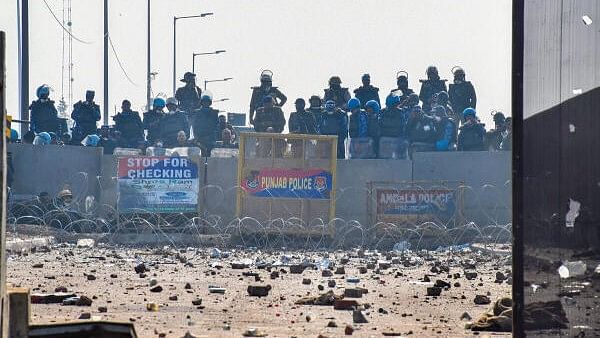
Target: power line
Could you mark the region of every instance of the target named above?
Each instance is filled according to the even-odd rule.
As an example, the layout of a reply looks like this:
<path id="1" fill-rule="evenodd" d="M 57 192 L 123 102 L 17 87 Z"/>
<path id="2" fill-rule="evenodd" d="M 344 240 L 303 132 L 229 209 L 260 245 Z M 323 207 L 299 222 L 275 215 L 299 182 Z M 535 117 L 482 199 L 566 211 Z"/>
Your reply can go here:
<path id="1" fill-rule="evenodd" d="M 137 86 L 138 86 L 129 76 L 125 70 L 121 62 L 114 46 L 111 38 L 109 33 L 107 33 L 109 42 L 110 45 L 116 60 L 120 68 L 127 79 L 132 85 Z"/>
<path id="2" fill-rule="evenodd" d="M 48 4 L 46 0 L 43 0 L 44 3 L 47 8 L 53 17 L 60 27 L 65 31 L 74 39 L 79 42 L 86 44 L 91 44 L 91 42 L 88 42 L 83 40 L 76 37 L 63 25 L 55 14 L 52 10 Z"/>

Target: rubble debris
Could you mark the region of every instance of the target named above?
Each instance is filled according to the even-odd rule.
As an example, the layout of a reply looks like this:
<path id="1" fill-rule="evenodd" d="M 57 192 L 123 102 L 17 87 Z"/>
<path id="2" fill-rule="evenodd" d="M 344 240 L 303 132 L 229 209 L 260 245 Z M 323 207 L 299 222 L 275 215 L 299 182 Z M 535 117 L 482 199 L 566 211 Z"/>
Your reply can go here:
<path id="1" fill-rule="evenodd" d="M 30 295 L 30 300 L 32 304 L 49 304 L 62 303 L 65 299 L 72 298 L 76 297 L 76 294 L 67 292 L 57 292 L 52 294 L 47 294 L 35 293 Z"/>
<path id="2" fill-rule="evenodd" d="M 150 302 L 146 304 L 146 307 L 147 311 L 152 312 L 158 312 L 159 310 L 159 305 L 157 303 L 153 302 Z"/>
<path id="3" fill-rule="evenodd" d="M 344 297 L 351 298 L 362 298 L 363 293 L 363 289 L 355 288 L 346 288 L 344 291 Z"/>
<path id="4" fill-rule="evenodd" d="M 427 296 L 431 296 L 436 297 L 441 295 L 442 289 L 442 288 L 434 286 L 432 287 L 427 287 Z"/>
<path id="5" fill-rule="evenodd" d="M 334 273 L 335 274 L 343 275 L 347 272 L 345 272 L 345 268 L 344 266 L 340 266 L 338 267 L 337 267 Z"/>
<path id="6" fill-rule="evenodd" d="M 305 268 L 306 267 L 300 264 L 293 264 L 295 265 L 290 265 L 290 273 L 293 274 L 300 274 L 304 272 Z"/>
<path id="7" fill-rule="evenodd" d="M 226 290 L 225 288 L 214 286 L 209 286 L 208 289 L 209 289 L 209 293 L 220 294 L 224 294 Z"/>
<path id="8" fill-rule="evenodd" d="M 485 295 L 483 295 L 477 294 L 474 299 L 474 303 L 478 305 L 486 305 L 491 303 L 491 301 L 489 297 Z"/>
<path id="9" fill-rule="evenodd" d="M 364 314 L 359 310 L 353 310 L 353 316 L 352 314 L 353 322 L 357 324 L 361 324 L 368 323 L 368 321 Z"/>
<path id="10" fill-rule="evenodd" d="M 265 337 L 268 335 L 263 331 L 261 331 L 255 328 L 248 328 L 242 335 L 245 337 Z"/>
<path id="11" fill-rule="evenodd" d="M 145 272 L 150 271 L 147 266 L 143 263 L 140 263 L 134 267 L 135 272 L 139 274 L 141 274 Z"/>
<path id="12" fill-rule="evenodd" d="M 79 239 L 76 244 L 77 247 L 80 248 L 90 248 L 94 247 L 95 243 L 96 242 L 92 239 Z"/>
<path id="13" fill-rule="evenodd" d="M 200 306 L 202 304 L 202 300 L 203 299 L 200 298 L 192 300 L 192 305 L 196 306 Z"/>
<path id="14" fill-rule="evenodd" d="M 329 306 L 334 305 L 334 302 L 339 299 L 343 297 L 335 295 L 333 291 L 329 291 L 325 293 L 318 296 L 310 296 L 304 297 L 300 299 L 295 302 L 296 305 L 314 305 Z"/>
<path id="15" fill-rule="evenodd" d="M 356 309 L 359 305 L 359 304 L 356 300 L 340 299 L 336 299 L 333 304 L 335 310 L 352 310 Z"/>
<path id="16" fill-rule="evenodd" d="M 247 287 L 247 291 L 250 296 L 259 297 L 264 297 L 268 296 L 269 292 L 272 288 L 271 285 L 250 285 Z"/>
<path id="17" fill-rule="evenodd" d="M 345 329 L 344 331 L 345 335 L 352 335 L 354 330 L 354 328 L 350 325 L 346 325 Z"/>
<path id="18" fill-rule="evenodd" d="M 73 297 L 67 298 L 62 301 L 62 305 L 66 305 L 85 306 L 91 306 L 93 302 L 89 297 L 85 296 L 77 296 Z"/>
<path id="19" fill-rule="evenodd" d="M 163 291 L 163 287 L 159 285 L 157 285 L 155 286 L 151 288 L 150 287 L 150 292 L 159 293 Z"/>

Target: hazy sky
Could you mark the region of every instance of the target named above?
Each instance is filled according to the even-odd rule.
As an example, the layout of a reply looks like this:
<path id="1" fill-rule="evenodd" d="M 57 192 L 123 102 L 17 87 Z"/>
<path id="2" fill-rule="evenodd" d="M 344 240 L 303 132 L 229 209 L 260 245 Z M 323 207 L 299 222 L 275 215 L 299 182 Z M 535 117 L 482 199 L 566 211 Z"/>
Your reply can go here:
<path id="1" fill-rule="evenodd" d="M 216 99 L 227 97 L 229 101 L 216 103 L 215 107 L 228 112 L 247 112 L 250 98 L 250 87 L 257 84 L 261 70 L 270 68 L 274 73 L 274 82 L 289 98 L 284 108 L 286 115 L 293 111 L 293 99 L 317 94 L 322 96 L 330 75 L 340 75 L 344 86 L 353 89 L 359 86 L 361 74 L 371 73 L 372 84 L 380 88 L 382 99 L 394 87 L 397 70 L 407 70 L 411 88 L 418 92 L 426 67 L 431 64 L 438 66 L 442 78 L 453 79 L 450 70 L 454 65 L 462 66 L 477 89 L 479 115 L 489 128 L 492 123 L 490 111 L 501 110 L 510 114 L 511 0 L 354 0 L 300 1 L 264 0 L 245 1 L 235 0 L 206 1 L 192 0 L 152 0 L 152 70 L 159 73 L 152 83 L 154 94 L 163 93 L 171 97 L 172 79 L 173 16 L 195 15 L 204 12 L 215 12 L 213 17 L 181 20 L 177 22 L 177 80 L 191 68 L 192 53 L 226 49 L 225 54 L 196 57 L 197 82 L 202 88 L 204 79 L 235 78 L 229 82 L 209 83 L 208 88 Z M 123 74 L 110 51 L 110 116 L 124 98 L 130 99 L 136 109 L 141 110 L 146 98 L 146 0 L 113 1 L 109 3 L 109 23 L 111 37 L 123 66 L 135 84 L 131 84 Z M 86 88 L 96 89 L 96 100 L 102 107 L 103 28 L 101 0 L 72 0 L 72 19 L 73 35 L 89 43 L 73 42 L 74 80 L 73 84 L 74 102 L 83 98 Z M 54 90 L 52 96 L 56 102 L 61 98 L 63 29 L 54 21 L 43 0 L 30 0 L 30 98 L 34 99 L 36 86 L 47 82 Z M 0 6 L 0 29 L 8 33 L 8 112 L 18 111 L 17 38 L 16 0 L 2 0 Z M 63 0 L 46 0 L 57 16 L 62 19 Z"/>

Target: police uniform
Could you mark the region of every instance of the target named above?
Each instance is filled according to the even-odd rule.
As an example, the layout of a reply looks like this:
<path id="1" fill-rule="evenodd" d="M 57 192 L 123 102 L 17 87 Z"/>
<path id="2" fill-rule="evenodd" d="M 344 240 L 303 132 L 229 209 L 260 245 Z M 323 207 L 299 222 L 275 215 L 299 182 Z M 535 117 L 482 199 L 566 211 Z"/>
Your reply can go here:
<path id="1" fill-rule="evenodd" d="M 79 101 L 74 105 L 74 109 L 70 117 L 75 121 L 75 127 L 73 128 L 72 143 L 76 144 L 80 142 L 88 135 L 97 133 L 97 123 L 101 118 L 99 106 L 95 102 Z"/>
<path id="2" fill-rule="evenodd" d="M 342 87 L 338 88 L 328 88 L 324 89 L 324 97 L 323 101 L 327 101 L 331 100 L 335 102 L 335 107 L 338 108 L 346 109 L 347 103 L 351 97 L 348 88 Z"/>
<path id="3" fill-rule="evenodd" d="M 29 108 L 31 112 L 31 119 L 30 130 L 36 133 L 45 132 L 58 132 L 59 128 L 58 117 L 58 113 L 53 101 L 48 99 L 44 100 L 39 99 L 32 102 Z"/>
<path id="4" fill-rule="evenodd" d="M 129 110 L 131 111 L 124 111 L 120 113 L 113 117 L 113 119 L 115 122 L 115 130 L 120 132 L 121 136 L 121 146 L 132 148 L 137 148 L 139 142 L 144 140 L 144 136 L 143 131 L 144 129 L 143 124 L 138 112 Z"/>
<path id="5" fill-rule="evenodd" d="M 198 86 L 191 87 L 186 85 L 186 86 L 178 88 L 175 93 L 175 97 L 178 101 L 180 110 L 184 111 L 189 117 L 189 114 L 200 106 L 200 99 L 202 96 L 202 91 Z"/>
<path id="6" fill-rule="evenodd" d="M 252 93 L 250 104 L 250 112 L 251 116 L 262 106 L 263 100 L 266 96 L 270 96 L 275 99 L 276 102 L 274 104 L 278 106 L 283 106 L 287 100 L 287 97 L 276 87 L 271 87 L 267 90 L 261 86 L 251 87 Z"/>

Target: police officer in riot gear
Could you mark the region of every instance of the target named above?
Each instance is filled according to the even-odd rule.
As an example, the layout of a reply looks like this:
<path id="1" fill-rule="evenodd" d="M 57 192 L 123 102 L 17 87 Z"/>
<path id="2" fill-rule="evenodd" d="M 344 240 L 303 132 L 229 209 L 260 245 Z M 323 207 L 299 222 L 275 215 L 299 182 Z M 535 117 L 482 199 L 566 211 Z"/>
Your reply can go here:
<path id="1" fill-rule="evenodd" d="M 467 108 L 472 107 L 470 108 L 476 109 L 476 105 L 477 101 L 475 89 L 471 82 L 465 80 L 465 71 L 459 67 L 455 67 L 452 72 L 454 76 L 454 83 L 449 85 L 449 97 L 450 103 L 456 112 L 460 114 Z M 464 121 L 461 116 L 462 123 Z"/>
<path id="2" fill-rule="evenodd" d="M 263 106 L 263 100 L 266 96 L 270 96 L 274 101 L 274 105 L 281 107 L 287 102 L 287 98 L 278 88 L 272 86 L 272 79 L 273 73 L 268 70 L 264 70 L 261 74 L 260 78 L 261 86 L 252 87 L 252 94 L 250 104 L 249 112 L 249 116 L 250 124 L 254 125 L 254 118 L 255 114 L 259 108 Z"/>
<path id="3" fill-rule="evenodd" d="M 337 159 L 345 159 L 345 141 L 348 136 L 348 117 L 345 111 L 336 108 L 336 103 L 332 100 L 330 100 L 325 103 L 325 111 L 322 116 L 319 126 L 320 135 L 337 135 Z"/>
<path id="4" fill-rule="evenodd" d="M 161 130 L 160 137 L 165 148 L 170 148 L 177 147 L 178 143 L 177 138 L 179 131 L 184 131 L 187 135 L 190 129 L 188 119 L 185 112 L 178 110 L 178 103 L 176 98 L 168 98 L 166 101 L 167 112 L 163 116 L 160 122 L 160 128 Z"/>
<path id="5" fill-rule="evenodd" d="M 399 96 L 401 101 L 405 100 L 409 95 L 414 93 L 414 91 L 413 90 L 409 88 L 408 77 L 408 73 L 404 71 L 401 71 L 397 73 L 397 88 L 395 88 L 391 90 L 389 95 L 395 95 Z"/>
<path id="6" fill-rule="evenodd" d="M 361 104 L 361 108 L 365 109 L 365 105 L 367 101 L 373 100 L 380 104 L 380 99 L 378 91 L 379 91 L 379 88 L 375 87 L 370 84 L 370 74 L 363 74 L 362 79 L 361 77 L 362 82 L 362 86 L 354 90 L 355 97 L 359 100 Z"/>
<path id="7" fill-rule="evenodd" d="M 435 146 L 437 151 L 443 151 L 454 150 L 457 142 L 456 125 L 453 118 L 449 117 L 445 108 L 441 105 L 437 105 L 432 108 L 432 117 L 434 120 L 435 129 L 436 133 L 436 141 Z"/>
<path id="8" fill-rule="evenodd" d="M 254 121 L 254 128 L 256 132 L 268 132 L 281 133 L 283 130 L 286 123 L 285 117 L 283 112 L 280 107 L 274 105 L 274 99 L 268 95 L 263 98 L 263 106 L 257 109 L 256 113 L 256 117 Z"/>
<path id="9" fill-rule="evenodd" d="M 200 108 L 196 109 L 191 115 L 191 120 L 194 136 L 194 142 L 201 148 L 203 156 L 209 156 L 216 141 L 219 137 L 219 130 L 220 132 L 219 123 L 218 110 L 211 108 L 212 98 L 206 94 L 201 97 Z"/>
<path id="10" fill-rule="evenodd" d="M 305 107 L 306 103 L 304 99 L 298 98 L 295 102 L 296 111 L 291 114 L 289 120 L 289 132 L 297 134 L 317 134 L 316 122 L 315 117 L 312 112 L 306 110 Z"/>
<path id="11" fill-rule="evenodd" d="M 32 102 L 28 109 L 31 111 L 30 120 L 31 122 L 29 127 L 30 131 L 37 133 L 46 132 L 58 132 L 59 127 L 58 118 L 58 113 L 53 101 L 49 99 L 50 88 L 46 85 L 43 85 L 37 88 L 36 93 L 38 99 Z"/>
<path id="12" fill-rule="evenodd" d="M 185 83 L 185 86 L 181 87 L 176 90 L 175 97 L 179 103 L 179 109 L 187 114 L 189 114 L 200 106 L 200 98 L 202 95 L 202 91 L 196 84 L 196 75 L 190 72 L 186 72 L 183 79 L 179 80 Z"/>
<path id="13" fill-rule="evenodd" d="M 309 99 L 309 106 L 307 110 L 314 116 L 316 124 L 317 132 L 318 134 L 319 132 L 319 127 L 324 111 L 322 106 L 322 102 L 321 98 L 317 95 L 312 95 Z"/>
<path id="14" fill-rule="evenodd" d="M 381 138 L 388 138 L 395 139 L 397 147 L 398 148 L 394 149 L 397 154 L 398 158 L 404 159 L 406 156 L 406 133 L 407 115 L 406 111 L 400 108 L 401 97 L 393 94 L 386 98 L 386 107 L 381 111 L 380 118 L 380 134 Z M 378 158 L 389 158 L 390 154 L 383 154 L 381 150 Z"/>
<path id="15" fill-rule="evenodd" d="M 440 79 L 438 71 L 435 66 L 429 66 L 426 71 L 427 79 L 425 80 L 419 80 L 422 84 L 420 90 L 419 97 L 422 102 L 422 107 L 424 112 L 430 112 L 432 105 L 432 101 L 434 94 L 442 91 L 447 92 L 446 83 L 444 83 L 448 80 Z"/>
<path id="16" fill-rule="evenodd" d="M 161 132 L 160 123 L 164 115 L 163 110 L 165 106 L 165 100 L 161 98 L 155 98 L 153 101 L 153 105 L 151 110 L 143 114 L 143 124 L 144 128 L 147 132 L 146 138 L 149 144 L 153 146 L 158 141 L 160 141 Z"/>
<path id="17" fill-rule="evenodd" d="M 131 111 L 131 102 L 128 100 L 123 100 L 121 108 L 122 111 L 113 117 L 115 124 L 115 130 L 120 133 L 119 146 L 129 148 L 137 148 L 138 144 L 144 140 L 144 132 L 143 134 L 144 127 L 138 111 Z"/>
<path id="18" fill-rule="evenodd" d="M 332 76 L 329 80 L 329 88 L 324 89 L 324 101 L 333 101 L 336 107 L 347 111 L 347 103 L 351 97 L 347 87 L 340 87 L 342 82 L 340 76 Z"/>
<path id="19" fill-rule="evenodd" d="M 458 151 L 481 151 L 485 150 L 484 140 L 485 134 L 485 129 L 483 124 L 479 122 L 478 118 L 477 118 L 475 109 L 469 107 L 464 110 L 463 114 L 465 122 L 463 124 L 459 129 L 457 148 Z"/>
<path id="20" fill-rule="evenodd" d="M 74 107 L 71 117 L 75 122 L 72 135 L 72 144 L 78 144 L 88 135 L 97 133 L 97 123 L 101 118 L 99 106 L 94 102 L 95 92 L 92 90 L 86 90 L 86 100 L 77 102 Z"/>

